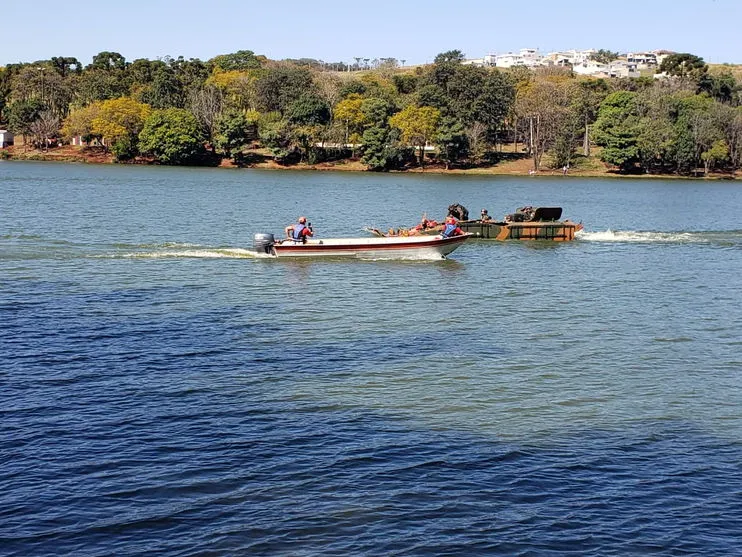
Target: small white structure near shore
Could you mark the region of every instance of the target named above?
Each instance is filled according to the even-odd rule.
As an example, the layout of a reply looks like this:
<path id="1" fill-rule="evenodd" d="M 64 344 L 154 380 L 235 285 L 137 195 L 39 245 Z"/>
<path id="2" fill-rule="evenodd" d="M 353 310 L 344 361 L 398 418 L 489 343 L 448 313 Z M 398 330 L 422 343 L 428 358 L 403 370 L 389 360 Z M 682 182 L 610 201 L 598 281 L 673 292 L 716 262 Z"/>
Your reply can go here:
<path id="1" fill-rule="evenodd" d="M 6 130 L 0 129 L 0 148 L 4 148 L 11 145 L 14 145 L 14 137 L 12 133 Z"/>

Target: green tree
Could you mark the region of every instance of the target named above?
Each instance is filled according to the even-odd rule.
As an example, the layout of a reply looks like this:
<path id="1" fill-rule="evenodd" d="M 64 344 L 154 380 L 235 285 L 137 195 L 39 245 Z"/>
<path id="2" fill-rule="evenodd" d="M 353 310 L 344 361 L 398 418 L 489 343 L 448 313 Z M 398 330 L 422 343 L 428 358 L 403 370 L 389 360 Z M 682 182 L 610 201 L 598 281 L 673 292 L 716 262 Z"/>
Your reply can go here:
<path id="1" fill-rule="evenodd" d="M 425 147 L 433 138 L 436 132 L 440 116 L 440 111 L 431 107 L 419 107 L 411 105 L 393 116 L 389 120 L 390 125 L 397 128 L 401 131 L 401 137 L 403 142 L 416 147 L 419 153 L 419 163 L 422 168 L 424 165 Z"/>
<path id="2" fill-rule="evenodd" d="M 53 68 L 63 79 L 72 73 L 79 74 L 82 72 L 82 64 L 74 57 L 52 57 L 50 61 Z"/>
<path id="3" fill-rule="evenodd" d="M 299 156 L 296 149 L 292 147 L 291 132 L 291 128 L 286 120 L 281 119 L 273 121 L 269 120 L 265 122 L 260 126 L 259 131 L 261 141 L 264 146 L 271 150 L 275 161 L 281 164 L 286 164 L 292 161 L 296 155 L 297 160 Z"/>
<path id="4" fill-rule="evenodd" d="M 423 85 L 416 91 L 413 102 L 418 106 L 425 106 L 435 108 L 446 114 L 451 114 L 450 107 L 451 100 L 449 96 L 443 88 L 435 84 L 429 84 Z"/>
<path id="5" fill-rule="evenodd" d="M 185 59 L 181 56 L 175 59 L 169 59 L 168 64 L 173 70 L 181 84 L 183 89 L 186 94 L 193 89 L 203 86 L 209 75 L 209 71 L 206 64 L 199 59 L 195 58 Z"/>
<path id="6" fill-rule="evenodd" d="M 551 153 L 553 157 L 553 166 L 557 168 L 569 167 L 572 163 L 578 138 L 582 132 L 582 123 L 579 115 L 573 106 L 569 106 L 565 110 L 556 128 L 554 140 L 551 149 Z"/>
<path id="7" fill-rule="evenodd" d="M 462 121 L 470 126 L 477 122 L 484 124 L 486 128 L 487 137 L 492 140 L 496 139 L 498 133 L 504 126 L 505 121 L 515 101 L 515 86 L 511 79 L 505 74 L 497 70 L 489 70 L 480 90 L 472 105 L 470 118 Z"/>
<path id="8" fill-rule="evenodd" d="M 450 50 L 439 54 L 435 56 L 434 62 L 435 64 L 452 63 L 461 63 L 464 59 L 464 54 L 459 50 Z"/>
<path id="9" fill-rule="evenodd" d="M 46 108 L 38 98 L 24 101 L 15 101 L 6 109 L 9 129 L 15 134 L 23 137 L 25 147 L 27 137 L 32 134 L 31 126 L 39 117 L 40 113 Z"/>
<path id="10" fill-rule="evenodd" d="M 141 152 L 152 154 L 162 163 L 172 165 L 185 164 L 192 161 L 203 152 L 203 137 L 201 127 L 193 114 L 184 109 L 171 108 L 162 110 L 156 110 L 148 117 L 142 130 L 139 135 L 139 148 Z"/>
<path id="11" fill-rule="evenodd" d="M 452 117 L 470 127 L 477 121 L 485 125 L 488 139 L 495 140 L 513 103 L 515 91 L 513 81 L 505 74 L 497 70 L 490 70 L 469 65 L 463 65 L 449 61 L 435 64 L 424 70 L 418 82 L 415 101 L 418 106 L 429 106 L 438 109 L 442 115 Z"/>
<path id="12" fill-rule="evenodd" d="M 324 125 L 330 122 L 331 118 L 331 114 L 330 107 L 320 98 L 311 92 L 304 93 L 293 101 L 287 106 L 286 115 L 288 119 L 292 124 L 305 125 Z"/>
<path id="13" fill-rule="evenodd" d="M 640 161 L 639 150 L 637 145 L 639 133 L 638 122 L 636 111 L 636 93 L 621 91 L 607 96 L 599 108 L 597 120 L 593 128 L 593 134 L 595 142 L 603 147 L 600 157 L 604 162 L 617 166 L 623 171 L 629 171 Z"/>
<path id="14" fill-rule="evenodd" d="M 395 107 L 388 100 L 377 98 L 368 98 L 363 100 L 361 107 L 361 111 L 365 119 L 364 126 L 389 127 L 388 119 L 395 113 Z"/>
<path id="15" fill-rule="evenodd" d="M 399 142 L 399 131 L 385 126 L 378 126 L 374 125 L 366 129 L 363 134 L 363 154 L 361 160 L 369 170 L 376 171 L 384 171 L 399 168 L 403 165 L 406 158 L 406 152 Z"/>
<path id="16" fill-rule="evenodd" d="M 135 89 L 138 87 L 146 87 L 151 83 L 153 73 L 158 66 L 164 66 L 164 62 L 158 60 L 156 61 L 152 61 L 140 58 L 135 60 L 127 67 L 126 72 L 128 81 L 131 87 Z"/>
<path id="17" fill-rule="evenodd" d="M 74 87 L 76 104 L 85 105 L 98 101 L 113 99 L 129 95 L 129 87 L 127 83 L 123 72 L 114 72 L 97 69 L 87 69 L 79 76 L 75 76 Z"/>
<path id="18" fill-rule="evenodd" d="M 447 171 L 453 163 L 454 164 L 467 155 L 469 147 L 469 140 L 464 125 L 459 121 L 451 117 L 446 117 L 441 120 L 435 137 L 435 141 L 439 150 L 438 156 L 445 164 Z"/>
<path id="19" fill-rule="evenodd" d="M 529 152 L 533 161 L 534 170 L 540 170 L 541 161 L 544 154 L 554 146 L 560 133 L 565 128 L 565 122 L 571 115 L 570 106 L 569 81 L 562 76 L 537 76 L 532 81 L 519 84 L 514 109 L 516 116 L 526 122 L 528 126 Z"/>
<path id="20" fill-rule="evenodd" d="M 728 148 L 724 140 L 716 140 L 710 147 L 701 154 L 701 158 L 704 163 L 704 175 L 708 176 L 710 170 L 713 169 L 716 163 L 727 160 L 729 153 Z"/>
<path id="21" fill-rule="evenodd" d="M 257 129 L 254 123 L 251 123 L 243 112 L 234 110 L 228 110 L 219 117 L 216 122 L 214 141 L 216 147 L 226 156 L 231 158 L 233 153 L 240 150 L 250 141 L 257 137 Z"/>
<path id="22" fill-rule="evenodd" d="M 92 64 L 88 66 L 88 69 L 94 69 L 106 71 L 124 70 L 126 66 L 126 62 L 124 57 L 120 54 L 115 52 L 102 51 L 93 57 Z"/>
<path id="23" fill-rule="evenodd" d="M 6 120 L 4 112 L 10 92 L 10 83 L 9 72 L 6 68 L 0 67 L 0 123 L 4 123 Z"/>
<path id="24" fill-rule="evenodd" d="M 142 101 L 156 109 L 171 108 L 182 108 L 185 103 L 185 93 L 183 89 L 183 85 L 177 77 L 174 70 L 166 65 L 162 64 L 155 67 L 152 72 L 151 81 L 147 90 L 142 96 Z"/>
<path id="25" fill-rule="evenodd" d="M 697 82 L 707 73 L 708 67 L 701 57 L 688 53 L 678 53 L 667 56 L 661 63 L 659 70 L 673 76 L 690 78 Z"/>
<path id="26" fill-rule="evenodd" d="M 619 57 L 617 52 L 615 52 L 605 49 L 600 49 L 596 52 L 590 56 L 591 59 L 603 64 L 607 64 L 615 60 Z"/>
<path id="27" fill-rule="evenodd" d="M 293 102 L 307 92 L 312 90 L 312 73 L 307 69 L 287 65 L 283 65 L 268 70 L 265 74 L 258 79 L 256 85 L 258 108 L 263 111 L 278 111 L 283 114 Z"/>
<path id="28" fill-rule="evenodd" d="M 405 95 L 413 93 L 417 89 L 418 78 L 416 75 L 408 73 L 401 74 L 397 74 L 393 75 L 392 80 L 396 88 L 398 93 Z"/>
<path id="29" fill-rule="evenodd" d="M 608 94 L 608 87 L 605 79 L 589 79 L 576 82 L 572 98 L 572 108 L 584 127 L 583 144 L 583 156 L 590 156 L 590 126 L 594 123 L 597 116 L 598 110 L 602 102 Z"/>
<path id="30" fill-rule="evenodd" d="M 700 90 L 707 93 L 713 98 L 722 103 L 732 104 L 735 100 L 740 88 L 734 76 L 728 70 L 719 74 L 713 75 L 707 75 L 700 84 Z"/>
<path id="31" fill-rule="evenodd" d="M 247 50 L 241 50 L 234 53 L 221 55 L 216 56 L 206 63 L 212 67 L 217 67 L 225 71 L 258 69 L 262 67 L 265 57 L 255 55 L 253 51 Z"/>
<path id="32" fill-rule="evenodd" d="M 701 156 L 703 152 L 710 150 L 715 142 L 723 139 L 723 135 L 714 116 L 714 101 L 705 95 L 696 95 L 684 98 L 677 103 L 677 118 L 675 122 L 674 155 L 678 171 L 686 173 L 698 167 L 702 162 Z"/>
<path id="33" fill-rule="evenodd" d="M 727 105 L 717 104 L 714 108 L 716 121 L 722 134 L 729 151 L 729 161 L 733 170 L 735 170 L 742 166 L 742 106 L 738 107 L 731 107 Z"/>
<path id="34" fill-rule="evenodd" d="M 63 78 L 49 65 L 45 63 L 44 65 L 35 64 L 26 66 L 19 70 L 14 77 L 12 83 L 13 99 L 18 100 L 29 100 L 35 98 L 39 100 L 58 117 L 64 117 L 68 113 L 72 95 L 71 80 Z"/>
<path id="35" fill-rule="evenodd" d="M 637 123 L 637 133 L 636 144 L 641 165 L 647 173 L 663 170 L 672 157 L 674 146 L 674 140 L 675 134 L 672 122 L 668 116 L 659 113 L 642 117 Z"/>

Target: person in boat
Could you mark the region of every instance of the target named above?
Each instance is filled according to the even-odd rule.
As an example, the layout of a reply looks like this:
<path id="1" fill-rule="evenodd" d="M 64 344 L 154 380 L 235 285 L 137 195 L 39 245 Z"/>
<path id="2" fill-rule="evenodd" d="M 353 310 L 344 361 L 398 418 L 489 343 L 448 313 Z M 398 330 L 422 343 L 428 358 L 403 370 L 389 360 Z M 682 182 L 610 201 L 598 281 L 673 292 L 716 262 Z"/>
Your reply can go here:
<path id="1" fill-rule="evenodd" d="M 484 222 L 490 221 L 492 220 L 488 213 L 487 208 L 482 208 L 480 216 L 480 220 Z"/>
<path id="2" fill-rule="evenodd" d="M 438 224 L 435 220 L 431 220 L 427 218 L 428 217 L 424 215 L 420 223 L 414 227 L 414 231 L 420 232 L 432 229 L 438 226 Z"/>
<path id="3" fill-rule="evenodd" d="M 445 238 L 446 238 L 464 234 L 463 230 L 458 226 L 458 222 L 456 218 L 451 215 L 449 215 L 445 220 L 444 230 L 440 234 Z"/>
<path id="4" fill-rule="evenodd" d="M 300 216 L 296 224 L 290 225 L 285 228 L 285 232 L 288 239 L 298 242 L 306 243 L 307 237 L 313 236 L 313 231 L 311 225 L 307 223 L 306 217 Z"/>

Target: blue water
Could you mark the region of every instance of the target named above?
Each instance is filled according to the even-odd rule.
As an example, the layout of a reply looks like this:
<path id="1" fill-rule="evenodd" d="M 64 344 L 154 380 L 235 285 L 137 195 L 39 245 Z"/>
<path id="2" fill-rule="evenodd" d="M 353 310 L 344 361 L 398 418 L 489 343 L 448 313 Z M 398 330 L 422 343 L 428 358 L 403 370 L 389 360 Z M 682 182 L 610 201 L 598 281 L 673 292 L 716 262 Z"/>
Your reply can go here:
<path id="1" fill-rule="evenodd" d="M 742 188 L 733 182 L 506 177 L 463 177 L 207 170 L 3 162 L 0 170 L 0 555 L 731 555 L 742 554 Z M 248 252 L 255 232 L 278 232 L 301 213 L 310 217 L 318 236 L 358 236 L 367 225 L 382 228 L 417 222 L 423 212 L 439 219 L 454 201 L 501 216 L 524 204 L 564 206 L 566 217 L 586 224 L 578 240 L 568 244 L 468 242 L 445 261 L 291 261 L 255 259 Z"/>

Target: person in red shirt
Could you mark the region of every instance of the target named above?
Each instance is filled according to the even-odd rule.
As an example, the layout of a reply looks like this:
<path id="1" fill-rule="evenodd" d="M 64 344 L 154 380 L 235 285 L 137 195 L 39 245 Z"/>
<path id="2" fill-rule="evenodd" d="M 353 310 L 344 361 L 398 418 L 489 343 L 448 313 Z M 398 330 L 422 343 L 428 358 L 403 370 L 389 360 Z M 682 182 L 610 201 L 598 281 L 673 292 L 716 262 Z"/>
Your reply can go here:
<path id="1" fill-rule="evenodd" d="M 445 226 L 441 234 L 445 238 L 464 234 L 463 230 L 458 226 L 458 222 L 456 218 L 450 215 L 445 218 Z"/>
<path id="2" fill-rule="evenodd" d="M 287 238 L 298 242 L 306 243 L 307 237 L 313 236 L 313 231 L 310 224 L 308 224 L 305 216 L 300 216 L 297 224 L 290 225 L 285 228 L 285 231 Z"/>

